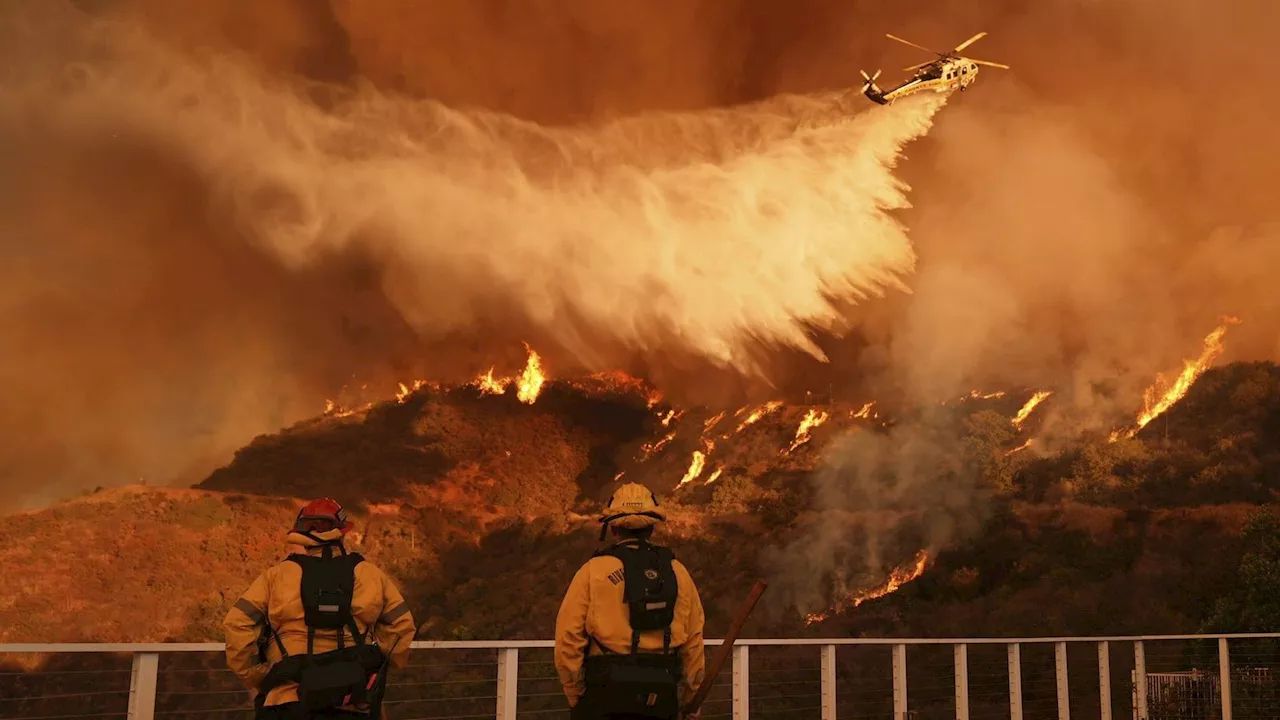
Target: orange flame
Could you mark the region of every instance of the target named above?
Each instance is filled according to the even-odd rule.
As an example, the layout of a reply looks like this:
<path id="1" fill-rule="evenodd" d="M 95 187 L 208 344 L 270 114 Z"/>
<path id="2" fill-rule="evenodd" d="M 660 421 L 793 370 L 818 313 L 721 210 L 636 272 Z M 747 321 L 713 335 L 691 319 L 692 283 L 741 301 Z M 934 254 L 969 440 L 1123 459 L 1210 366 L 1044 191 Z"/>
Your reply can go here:
<path id="1" fill-rule="evenodd" d="M 1030 439 L 1018 446 L 1004 453 L 1004 457 L 1007 457 L 1019 452 L 1028 448 L 1032 445 L 1033 441 Z"/>
<path id="2" fill-rule="evenodd" d="M 675 438 L 676 433 L 673 431 L 664 436 L 656 442 L 647 442 L 641 445 L 640 452 L 640 460 L 646 460 Z"/>
<path id="3" fill-rule="evenodd" d="M 507 379 L 495 379 L 493 373 L 495 368 L 491 367 L 485 374 L 477 378 L 472 383 L 478 387 L 482 395 L 503 395 L 506 391 Z"/>
<path id="4" fill-rule="evenodd" d="M 1156 382 L 1144 392 L 1144 408 L 1137 418 L 1136 426 L 1123 431 L 1112 431 L 1109 441 L 1114 442 L 1121 437 L 1132 438 L 1140 430 L 1175 404 L 1185 396 L 1195 382 L 1225 350 L 1222 339 L 1230 325 L 1240 324 L 1240 319 L 1228 316 L 1221 319 L 1222 323 L 1205 338 L 1201 355 L 1195 361 L 1185 361 L 1183 370 L 1173 385 L 1162 393 L 1157 389 L 1164 384 L 1162 376 L 1157 376 Z"/>
<path id="5" fill-rule="evenodd" d="M 528 357 L 526 366 L 516 381 L 518 399 L 522 402 L 531 405 L 536 401 L 547 378 L 542 370 L 540 356 L 527 345 Z"/>
<path id="6" fill-rule="evenodd" d="M 725 416 L 725 412 L 722 411 L 704 422 L 704 432 L 706 432 L 717 425 Z"/>
<path id="7" fill-rule="evenodd" d="M 677 486 L 677 489 L 694 480 L 701 474 L 705 466 L 706 457 L 702 451 L 693 451 L 691 463 L 686 473 Z"/>
<path id="8" fill-rule="evenodd" d="M 709 485 L 715 482 L 719 478 L 723 471 L 723 468 L 717 468 L 708 478 L 704 483 L 704 485 Z"/>
<path id="9" fill-rule="evenodd" d="M 526 344 L 528 355 L 525 367 L 519 375 L 514 378 L 508 377 L 495 377 L 493 367 L 470 383 L 478 389 L 482 395 L 504 395 L 510 386 L 515 386 L 518 399 L 525 404 L 534 404 L 547 380 L 547 377 L 542 368 L 540 355 Z"/>
<path id="10" fill-rule="evenodd" d="M 1021 408 L 1011 422 L 1016 428 L 1020 428 L 1022 424 L 1041 403 L 1052 395 L 1052 391 L 1037 391 Z"/>
<path id="11" fill-rule="evenodd" d="M 417 380 L 412 383 L 412 386 L 406 386 L 403 382 L 397 383 L 398 387 L 396 394 L 396 398 L 397 402 L 403 404 L 412 393 L 424 387 L 427 383 L 422 380 Z"/>
<path id="12" fill-rule="evenodd" d="M 850 417 L 856 419 L 868 419 L 873 417 L 873 410 L 875 403 L 872 401 L 865 403 L 856 413 L 851 413 Z M 874 413 L 874 417 L 878 417 L 878 413 Z"/>
<path id="13" fill-rule="evenodd" d="M 994 399 L 1002 397 L 1006 394 L 1004 391 L 999 391 L 987 393 L 984 393 L 978 390 L 972 390 L 966 397 L 960 399 L 977 399 L 981 400 L 990 399 Z"/>
<path id="14" fill-rule="evenodd" d="M 811 431 L 816 428 L 822 425 L 829 417 L 828 412 L 819 412 L 811 408 L 803 418 L 798 428 L 794 439 L 790 446 L 782 454 L 788 454 L 811 439 Z"/>
<path id="15" fill-rule="evenodd" d="M 929 559 L 927 551 L 921 550 L 910 564 L 901 566 L 891 571 L 890 577 L 882 584 L 867 591 L 854 594 L 838 602 L 826 612 L 809 614 L 805 620 L 805 624 L 809 625 L 826 620 L 830 616 L 851 608 L 856 608 L 866 601 L 886 596 L 900 589 L 903 585 L 916 579 L 924 573 Z"/>
<path id="16" fill-rule="evenodd" d="M 771 401 L 751 412 L 745 420 L 740 424 L 735 432 L 740 432 L 761 419 L 766 415 L 771 413 L 782 407 L 783 403 L 780 401 Z M 743 412 L 740 409 L 739 413 Z"/>

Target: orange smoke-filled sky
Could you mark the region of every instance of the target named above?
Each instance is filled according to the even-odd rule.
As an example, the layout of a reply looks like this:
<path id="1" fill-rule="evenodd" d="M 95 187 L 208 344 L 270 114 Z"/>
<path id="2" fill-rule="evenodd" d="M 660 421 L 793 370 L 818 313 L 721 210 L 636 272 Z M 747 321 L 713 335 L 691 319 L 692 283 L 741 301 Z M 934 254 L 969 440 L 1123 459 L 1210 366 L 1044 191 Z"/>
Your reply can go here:
<path id="1" fill-rule="evenodd" d="M 106 0 L 51 2 L 0 10 L 1 99 L 0 145 L 11 160 L 0 172 L 2 342 L 0 431 L 17 440 L 0 460 L 0 488 L 43 486 L 37 502 L 70 490 L 135 481 L 195 480 L 251 437 L 310 414 L 342 383 L 461 375 L 493 360 L 519 363 L 527 339 L 556 366 L 608 363 L 643 368 L 675 392 L 714 387 L 713 399 L 775 390 L 722 369 L 688 341 L 662 341 L 677 330 L 636 322 L 645 347 L 598 334 L 598 319 L 624 307 L 553 301 L 531 309 L 530 294 L 474 289 L 518 280 L 458 259 L 442 274 L 439 255 L 413 257 L 388 238 L 420 236 L 422 230 L 351 224 L 360 241 L 307 247 L 307 263 L 264 251 L 252 238 L 314 211 L 228 170 L 236 150 L 252 151 L 285 177 L 303 172 L 307 154 L 356 155 L 360 148 L 305 145 L 341 141 L 391 147 L 425 121 L 412 103 L 433 99 L 453 109 L 482 108 L 553 127 L 634 117 L 650 111 L 690 111 L 861 85 L 857 69 L 885 67 L 884 86 L 926 56 L 883 38 L 888 31 L 941 50 L 986 29 L 971 54 L 1013 65 L 1013 70 L 985 70 L 977 86 L 939 110 L 928 136 L 909 145 L 897 169 L 913 208 L 899 212 L 915 248 L 887 245 L 856 261 L 903 269 L 905 287 L 847 310 L 857 329 L 850 341 L 819 338 L 831 361 L 824 364 L 797 350 L 755 354 L 779 389 L 798 390 L 820 378 L 842 388 L 931 400 L 974 385 L 1017 384 L 1063 387 L 1078 406 L 1110 409 L 1090 393 L 1091 382 L 1115 377 L 1132 400 L 1155 372 L 1176 365 L 1225 312 L 1245 320 L 1227 336 L 1228 358 L 1273 358 L 1279 346 L 1269 277 L 1280 267 L 1273 196 L 1280 179 L 1280 141 L 1268 129 L 1278 101 L 1263 89 L 1280 65 L 1269 50 L 1280 7 L 1258 0 L 1217 8 L 1190 0 L 899 3 L 838 0 L 658 0 L 642 3 L 383 0 Z M 293 105 L 259 94 L 211 97 L 228 89 L 176 66 L 167 81 L 195 120 L 230 116 L 235 102 L 278 102 L 280 112 L 240 109 L 275 146 L 212 132 L 199 152 L 184 147 L 199 135 L 177 120 L 170 135 L 156 132 L 155 118 L 84 105 L 64 112 L 59 126 L 10 91 L 31 79 L 22 68 L 50 68 L 74 57 L 98 73 L 99 51 L 80 34 L 81 13 L 142 18 L 153 36 L 204 56 L 235 52 L 270 78 L 298 76 L 372 92 L 365 133 L 324 128 L 328 93 L 309 89 L 312 134 L 284 149 Z M 530 153 L 556 144 L 572 164 L 612 151 L 634 165 L 677 163 L 690 138 L 671 146 L 651 124 L 619 125 L 632 142 L 598 140 L 575 156 L 565 136 L 502 118 L 480 128 L 451 125 L 455 139 L 490 130 Z M 492 233 L 522 221 L 501 213 L 521 206 L 522 186 L 495 186 L 475 169 L 494 154 L 464 152 L 442 138 L 437 181 L 491 191 Z M 829 139 L 833 151 L 858 163 L 853 137 L 894 147 L 914 136 L 850 124 L 850 135 Z M 814 179 L 822 164 L 794 147 L 761 167 Z M 817 206 L 794 211 L 796 235 L 843 216 Z M 599 222 L 621 201 L 588 207 L 585 195 L 568 206 Z M 711 291 L 672 300 L 674 308 L 708 306 L 724 299 Z M 380 165 L 382 196 L 415 190 Z M 722 268 L 756 261 L 722 249 L 712 264 Z M 694 237 L 656 223 L 644 239 Z M 756 114 L 743 132 L 777 137 Z M 137 85 L 118 87 L 120 102 L 146 95 Z M 777 322 L 744 305 L 751 323 Z M 726 326 L 731 320 L 709 313 L 697 321 Z M 699 119 L 689 133 L 724 127 Z M 85 129 L 110 126 L 109 141 Z M 886 193 L 887 175 L 866 186 Z M 809 195 L 783 195 L 791 208 Z M 561 284 L 586 281 L 565 271 Z M 786 220 L 770 231 L 788 238 Z"/>

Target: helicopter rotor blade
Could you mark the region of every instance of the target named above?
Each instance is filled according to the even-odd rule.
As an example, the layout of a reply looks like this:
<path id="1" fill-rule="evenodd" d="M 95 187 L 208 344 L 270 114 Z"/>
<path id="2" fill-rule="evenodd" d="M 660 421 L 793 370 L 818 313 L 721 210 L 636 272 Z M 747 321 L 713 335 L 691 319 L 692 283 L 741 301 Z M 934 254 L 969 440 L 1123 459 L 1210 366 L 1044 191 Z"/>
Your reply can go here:
<path id="1" fill-rule="evenodd" d="M 936 61 L 929 61 L 921 63 L 909 67 L 903 68 L 902 72 L 910 72 L 929 65 Z"/>
<path id="2" fill-rule="evenodd" d="M 965 58 L 975 64 L 999 68 L 1006 69 L 1010 69 L 1009 65 L 970 58 Z"/>
<path id="3" fill-rule="evenodd" d="M 942 53 L 939 53 L 923 46 L 896 36 L 886 33 L 887 37 L 896 41 L 900 42 L 918 49 L 920 49 L 935 55 L 944 56 Z"/>
<path id="4" fill-rule="evenodd" d="M 985 31 L 981 31 L 954 48 L 952 52 L 957 53 L 969 46 L 973 43 L 982 38 L 987 34 Z"/>

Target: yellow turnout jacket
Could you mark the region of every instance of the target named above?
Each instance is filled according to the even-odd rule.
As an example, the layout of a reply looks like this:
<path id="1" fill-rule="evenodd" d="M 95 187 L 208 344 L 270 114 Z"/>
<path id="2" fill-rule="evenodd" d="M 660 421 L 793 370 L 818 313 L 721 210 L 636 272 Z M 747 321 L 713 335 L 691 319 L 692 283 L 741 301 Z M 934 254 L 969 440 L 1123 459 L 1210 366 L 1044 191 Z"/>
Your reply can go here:
<path id="1" fill-rule="evenodd" d="M 235 603 L 224 619 L 227 665 L 247 687 L 256 691 L 271 667 L 283 659 L 274 639 L 268 637 L 265 646 L 267 662 L 259 660 L 259 640 L 265 629 L 264 620 L 268 620 L 290 655 L 306 655 L 307 631 L 301 594 L 302 568 L 295 563 L 287 560 L 265 570 Z M 391 580 L 378 567 L 366 560 L 355 566 L 352 612 L 357 627 L 366 637 L 373 626 L 372 636 L 385 651 L 395 643 L 389 665 L 401 669 L 406 665 L 416 625 L 402 596 Z M 316 654 L 337 649 L 338 631 L 344 634 L 344 647 L 354 645 L 350 630 L 339 630 L 316 630 L 313 649 Z M 297 701 L 297 684 L 289 682 L 272 689 L 265 700 L 266 707 Z M 308 555 L 319 556 L 321 551 L 317 542 L 293 532 L 288 542 L 303 546 Z"/>
<path id="2" fill-rule="evenodd" d="M 603 652 L 593 644 L 588 647 L 588 635 L 615 653 L 629 653 L 632 637 L 628 606 L 625 600 L 622 562 L 613 556 L 597 556 L 585 563 L 575 575 L 563 600 L 556 621 L 554 662 L 565 694 L 571 706 L 575 706 L 585 691 L 584 661 L 587 654 L 597 655 Z M 671 648 L 679 654 L 682 666 L 681 705 L 688 703 L 703 680 L 705 669 L 704 642 L 704 611 L 692 577 L 678 559 L 672 562 L 678 587 L 674 619 L 671 625 Z M 663 631 L 655 630 L 640 633 L 639 652 L 660 652 L 663 648 Z M 618 542 L 619 547 L 636 546 L 637 540 Z"/>

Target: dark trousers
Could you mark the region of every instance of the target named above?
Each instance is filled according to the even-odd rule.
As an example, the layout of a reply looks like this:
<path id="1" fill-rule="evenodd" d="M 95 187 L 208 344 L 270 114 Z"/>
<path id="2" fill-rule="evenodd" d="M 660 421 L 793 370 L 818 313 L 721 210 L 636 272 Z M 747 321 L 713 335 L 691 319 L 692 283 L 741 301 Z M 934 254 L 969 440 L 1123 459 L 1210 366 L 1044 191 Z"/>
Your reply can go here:
<path id="1" fill-rule="evenodd" d="M 279 705 L 259 708 L 255 714 L 255 720 L 336 720 L 354 718 L 361 718 L 365 720 L 371 720 L 374 716 L 368 714 L 344 711 L 335 709 L 309 713 L 304 712 L 299 703 L 287 703 Z"/>

